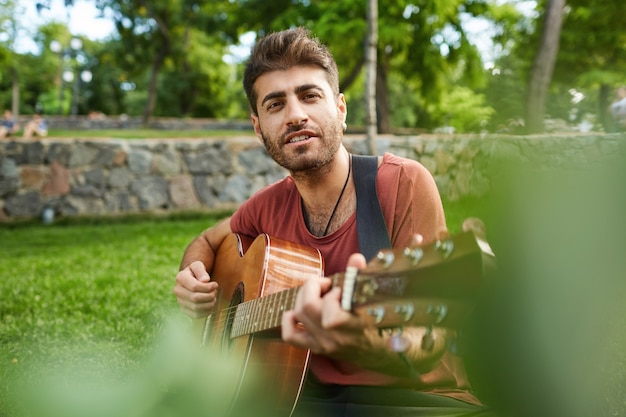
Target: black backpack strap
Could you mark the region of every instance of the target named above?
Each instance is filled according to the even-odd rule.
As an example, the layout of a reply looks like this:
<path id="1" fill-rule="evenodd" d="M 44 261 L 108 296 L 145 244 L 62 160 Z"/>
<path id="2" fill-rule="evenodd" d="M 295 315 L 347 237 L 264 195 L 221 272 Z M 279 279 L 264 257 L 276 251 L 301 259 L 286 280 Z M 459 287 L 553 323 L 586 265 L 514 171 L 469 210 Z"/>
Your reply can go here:
<path id="1" fill-rule="evenodd" d="M 356 213 L 357 215 L 357 228 L 360 251 L 368 261 L 376 255 L 381 249 L 390 248 L 391 243 L 376 190 L 376 179 L 378 168 L 378 157 L 374 156 L 352 155 L 352 165 L 357 201 Z"/>

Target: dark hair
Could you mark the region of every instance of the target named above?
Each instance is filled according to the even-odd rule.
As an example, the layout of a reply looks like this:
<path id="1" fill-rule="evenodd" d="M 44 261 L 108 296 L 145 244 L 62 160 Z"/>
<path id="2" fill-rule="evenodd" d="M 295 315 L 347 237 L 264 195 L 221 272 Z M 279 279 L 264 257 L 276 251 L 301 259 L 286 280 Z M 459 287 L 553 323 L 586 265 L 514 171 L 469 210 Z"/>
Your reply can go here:
<path id="1" fill-rule="evenodd" d="M 300 27 L 270 34 L 260 39 L 253 48 L 245 69 L 243 80 L 244 89 L 253 113 L 258 114 L 256 102 L 258 98 L 254 86 L 257 79 L 265 73 L 278 70 L 286 70 L 295 66 L 318 66 L 326 72 L 328 82 L 334 93 L 339 94 L 338 70 L 334 58 L 328 48 L 316 38 L 311 36 L 307 29 Z"/>

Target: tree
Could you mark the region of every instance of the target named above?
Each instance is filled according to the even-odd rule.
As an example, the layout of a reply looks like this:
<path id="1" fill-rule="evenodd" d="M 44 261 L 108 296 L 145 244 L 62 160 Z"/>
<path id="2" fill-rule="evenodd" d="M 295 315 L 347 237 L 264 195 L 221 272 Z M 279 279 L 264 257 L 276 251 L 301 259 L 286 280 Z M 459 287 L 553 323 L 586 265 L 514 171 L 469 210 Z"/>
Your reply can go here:
<path id="1" fill-rule="evenodd" d="M 20 23 L 16 18 L 17 4 L 12 0 L 0 0 L 0 27 L 7 36 L 6 39 L 0 47 L 0 56 L 4 63 L 11 87 L 11 107 L 12 111 L 15 115 L 19 115 L 19 102 L 20 90 L 19 75 L 20 71 L 19 56 L 15 52 L 14 44 L 18 33 L 21 29 Z"/>
<path id="2" fill-rule="evenodd" d="M 609 132 L 612 128 L 612 119 L 607 109 L 613 97 L 615 87 L 626 84 L 626 30 L 623 25 L 624 3 L 620 0 L 568 0 L 567 12 L 564 17 L 562 32 L 562 42 L 569 45 L 577 45 L 573 48 L 562 50 L 557 59 L 555 70 L 555 82 L 565 89 L 576 87 L 589 93 L 580 105 L 591 100 L 587 107 L 599 116 L 598 121 Z"/>
<path id="3" fill-rule="evenodd" d="M 24 66 L 22 81 L 25 90 L 24 99 L 24 106 L 29 113 L 40 110 L 50 114 L 78 114 L 79 110 L 85 110 L 84 102 L 79 91 L 86 93 L 86 83 L 80 78 L 85 70 L 92 70 L 93 66 L 92 58 L 93 42 L 83 37 L 73 36 L 65 24 L 57 22 L 52 22 L 39 27 L 33 39 L 38 46 L 39 52 L 33 55 L 28 55 L 23 57 L 30 65 Z M 74 78 L 70 81 L 63 80 L 68 73 Z"/>
<path id="4" fill-rule="evenodd" d="M 550 84 L 556 60 L 559 50 L 559 41 L 565 4 L 565 0 L 548 0 L 542 31 L 541 42 L 534 60 L 530 76 L 527 103 L 527 107 L 526 128 L 528 133 L 536 133 L 544 130 L 545 101 L 548 88 Z"/>
<path id="5" fill-rule="evenodd" d="M 206 30 L 213 50 L 220 51 L 225 43 L 224 39 L 218 36 L 212 36 L 218 29 L 220 20 L 225 20 L 220 8 L 229 7 L 230 1 L 219 1 L 205 2 L 197 0 L 164 0 L 157 2 L 151 2 L 144 0 L 95 0 L 100 9 L 108 8 L 113 11 L 113 16 L 123 47 L 119 51 L 118 61 L 131 77 L 138 79 L 138 83 L 145 83 L 146 92 L 143 113 L 143 122 L 145 126 L 158 107 L 159 101 L 159 87 L 163 87 L 162 72 L 176 69 L 177 73 L 175 78 L 171 78 L 177 87 L 184 88 L 176 92 L 188 99 L 186 103 L 187 107 L 183 112 L 192 112 L 197 89 L 194 80 L 198 75 L 189 62 L 190 49 L 194 48 L 194 40 L 208 40 L 201 36 L 198 30 Z M 146 75 L 146 65 L 149 61 L 150 65 Z M 147 76 L 145 81 L 139 80 L 143 75 Z M 218 54 L 220 61 L 223 54 Z M 219 61 L 213 63 L 219 66 Z"/>
<path id="6" fill-rule="evenodd" d="M 103 46 L 93 46 L 94 75 L 89 102 L 91 108 L 113 112 L 142 113 L 146 124 L 150 115 L 212 117 L 228 117 L 243 114 L 246 105 L 240 91 L 241 69 L 241 64 L 226 64 L 223 59 L 229 45 L 237 44 L 240 34 L 253 31 L 257 36 L 296 25 L 307 26 L 328 45 L 337 60 L 340 72 L 340 88 L 350 102 L 349 124 L 363 127 L 366 119 L 365 93 L 366 75 L 367 2 L 359 0 L 320 0 L 313 2 L 306 0 L 216 0 L 209 2 L 197 0 L 164 0 L 157 2 L 142 0 L 92 0 L 115 21 L 118 34 Z M 484 71 L 477 49 L 469 42 L 463 28 L 462 16 L 485 13 L 487 0 L 455 0 L 427 1 L 388 0 L 379 12 L 378 39 L 376 46 L 376 119 L 378 132 L 389 132 L 398 127 L 434 128 L 454 116 L 452 104 L 442 98 L 456 86 L 463 87 L 463 98 L 475 93 L 472 103 L 479 103 Z M 480 109 L 475 116 L 487 114 Z"/>
<path id="7" fill-rule="evenodd" d="M 369 147 L 370 154 L 374 155 L 378 154 L 376 143 L 377 133 L 376 100 L 377 61 L 378 29 L 378 0 L 368 0 L 367 15 L 368 28 L 365 46 L 366 64 L 366 85 L 365 89 L 366 93 L 367 123 L 367 140 Z"/>
<path id="8" fill-rule="evenodd" d="M 461 15 L 481 11 L 482 1 L 451 0 L 427 1 L 387 0 L 379 13 L 379 28 L 377 48 L 376 87 L 378 132 L 391 132 L 392 109 L 389 92 L 391 79 L 398 80 L 412 89 L 405 88 L 406 93 L 420 94 L 423 100 L 410 103 L 422 103 L 422 107 L 412 109 L 414 114 L 428 114 L 433 105 L 438 106 L 441 101 L 441 95 L 451 80 L 474 86 L 481 83 L 483 71 L 478 52 L 468 41 L 461 24 Z M 247 6 L 259 16 L 244 24 L 260 35 L 269 30 L 277 30 L 294 25 L 303 25 L 309 28 L 329 46 L 339 65 L 341 78 L 340 85 L 346 95 L 358 99 L 360 103 L 351 103 L 349 117 L 359 114 L 365 115 L 363 85 L 356 85 L 355 81 L 365 81 L 361 75 L 366 61 L 364 47 L 367 35 L 367 3 L 359 0 L 347 0 L 339 2 L 331 0 L 266 2 L 261 0 L 240 0 L 239 4 Z M 423 127 L 430 127 L 440 121 L 433 118 L 427 118 L 416 121 Z M 244 14 L 243 19 L 250 18 Z"/>

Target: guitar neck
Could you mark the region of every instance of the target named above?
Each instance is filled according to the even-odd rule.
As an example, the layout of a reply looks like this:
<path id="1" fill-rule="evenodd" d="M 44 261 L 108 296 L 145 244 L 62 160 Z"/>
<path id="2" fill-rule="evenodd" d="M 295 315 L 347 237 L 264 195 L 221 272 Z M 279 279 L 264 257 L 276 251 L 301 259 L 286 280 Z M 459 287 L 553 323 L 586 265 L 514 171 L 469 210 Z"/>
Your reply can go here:
<path id="1" fill-rule="evenodd" d="M 350 269 L 344 273 L 337 273 L 331 277 L 333 286 L 342 288 L 342 308 L 361 316 L 365 323 L 378 327 L 412 325 L 431 325 L 456 326 L 471 309 L 485 282 L 487 272 L 493 268 L 493 253 L 487 242 L 480 239 L 470 232 L 465 232 L 427 246 L 383 251 L 362 270 Z M 295 301 L 300 285 L 289 288 L 274 292 L 230 307 L 227 311 L 231 325 L 230 338 L 280 329 L 283 312 L 294 308 Z"/>
<path id="2" fill-rule="evenodd" d="M 299 287 L 297 286 L 238 304 L 234 312 L 234 315 L 231 334 L 231 339 L 245 335 L 279 329 L 281 325 L 282 315 L 284 311 L 293 309 L 294 307 L 296 296 Z"/>

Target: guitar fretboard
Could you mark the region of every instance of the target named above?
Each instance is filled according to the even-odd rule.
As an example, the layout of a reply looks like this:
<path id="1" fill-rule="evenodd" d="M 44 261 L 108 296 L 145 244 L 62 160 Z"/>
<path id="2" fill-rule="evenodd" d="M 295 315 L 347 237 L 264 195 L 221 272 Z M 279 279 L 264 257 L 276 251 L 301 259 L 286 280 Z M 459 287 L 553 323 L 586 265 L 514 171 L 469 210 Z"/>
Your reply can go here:
<path id="1" fill-rule="evenodd" d="M 294 287 L 252 300 L 247 301 L 240 304 L 236 307 L 232 324 L 231 338 L 278 328 L 280 327 L 282 318 L 282 313 L 287 310 L 293 309 L 297 292 L 299 287 Z"/>

